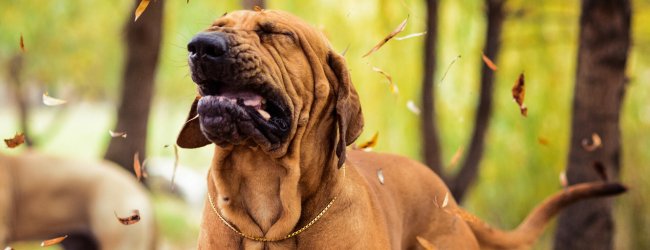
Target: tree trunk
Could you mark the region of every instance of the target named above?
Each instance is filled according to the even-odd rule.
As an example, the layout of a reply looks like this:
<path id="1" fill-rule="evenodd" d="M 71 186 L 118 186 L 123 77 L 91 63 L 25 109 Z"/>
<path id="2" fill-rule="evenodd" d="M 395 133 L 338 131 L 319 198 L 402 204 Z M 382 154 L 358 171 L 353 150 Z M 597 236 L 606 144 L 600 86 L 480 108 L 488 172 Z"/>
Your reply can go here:
<path id="1" fill-rule="evenodd" d="M 134 153 L 138 152 L 143 160 L 145 156 L 148 120 L 153 92 L 154 81 L 159 55 L 159 51 L 162 35 L 162 21 L 164 1 L 160 0 L 152 3 L 135 23 L 130 15 L 125 26 L 126 38 L 126 61 L 123 76 L 121 99 L 117 116 L 117 124 L 114 131 L 127 132 L 127 138 L 116 137 L 111 139 L 104 158 L 114 162 L 131 171 Z M 133 13 L 140 0 L 135 0 Z"/>
<path id="2" fill-rule="evenodd" d="M 241 1 L 242 5 L 242 8 L 245 9 L 251 10 L 254 6 L 258 6 L 262 8 L 264 8 L 266 7 L 265 0 L 243 0 Z"/>
<path id="3" fill-rule="evenodd" d="M 626 83 L 625 70 L 630 40 L 630 23 L 631 9 L 629 0 L 583 0 L 581 9 L 578 60 L 573 107 L 571 146 L 568 160 L 567 177 L 570 184 L 592 181 L 602 179 L 594 169 L 594 165 L 603 165 L 606 175 L 611 180 L 617 179 L 620 167 L 620 154 L 621 150 L 619 122 L 620 110 Z M 611 210 L 611 200 L 600 199 L 579 202 L 560 213 L 554 249 L 612 249 L 614 228 Z M 582 145 L 584 140 L 590 144 L 593 133 L 599 134 L 603 144 L 595 150 L 588 150 Z"/>
<path id="4" fill-rule="evenodd" d="M 468 188 L 474 181 L 478 173 L 479 164 L 483 154 L 485 137 L 492 111 L 494 72 L 485 63 L 481 62 L 482 65 L 480 91 L 480 97 L 475 119 L 474 127 L 468 152 L 460 170 L 451 183 L 449 183 L 452 193 L 456 200 L 461 202 Z M 486 38 L 484 46 L 484 54 L 496 63 L 500 49 L 502 24 L 504 19 L 503 8 L 504 0 L 485 0 L 487 12 L 487 21 Z"/>
<path id="5" fill-rule="evenodd" d="M 438 20 L 437 21 L 438 4 L 438 0 L 427 0 L 427 28 L 425 37 L 424 52 L 424 74 L 422 86 L 422 111 L 421 128 L 423 135 L 423 153 L 425 164 L 435 172 L 442 178 L 445 179 L 441 157 L 437 125 L 435 117 L 435 106 L 434 79 L 436 64 L 436 52 Z"/>

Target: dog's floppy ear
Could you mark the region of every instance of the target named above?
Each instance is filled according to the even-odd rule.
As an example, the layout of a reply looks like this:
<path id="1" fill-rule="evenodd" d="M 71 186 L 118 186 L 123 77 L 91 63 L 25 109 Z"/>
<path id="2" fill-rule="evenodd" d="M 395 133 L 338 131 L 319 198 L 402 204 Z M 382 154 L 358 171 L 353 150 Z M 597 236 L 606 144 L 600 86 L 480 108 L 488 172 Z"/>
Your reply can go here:
<path id="1" fill-rule="evenodd" d="M 197 111 L 198 100 L 201 98 L 198 95 L 192 104 L 192 105 L 187 119 L 177 138 L 177 145 L 182 148 L 197 148 L 202 147 L 211 143 L 203 134 L 200 128 L 200 124 Z"/>
<path id="2" fill-rule="evenodd" d="M 328 55 L 328 64 L 335 74 L 338 85 L 334 85 L 336 95 L 335 98 L 336 100 L 335 113 L 338 126 L 339 136 L 337 144 L 336 153 L 339 159 L 338 164 L 339 169 L 344 164 L 346 157 L 346 146 L 352 144 L 361 134 L 364 122 L 358 95 L 351 81 L 349 73 L 344 58 L 331 50 Z"/>

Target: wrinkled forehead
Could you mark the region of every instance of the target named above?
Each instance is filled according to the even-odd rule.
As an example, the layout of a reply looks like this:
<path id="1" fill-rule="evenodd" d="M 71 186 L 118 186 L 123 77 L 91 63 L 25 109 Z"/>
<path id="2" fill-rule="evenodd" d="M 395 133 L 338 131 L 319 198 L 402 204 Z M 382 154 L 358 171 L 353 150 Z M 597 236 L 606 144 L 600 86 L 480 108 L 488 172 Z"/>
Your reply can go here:
<path id="1" fill-rule="evenodd" d="M 312 46 L 320 47 L 329 49 L 330 45 L 328 41 L 322 33 L 301 19 L 287 12 L 274 10 L 263 10 L 259 11 L 245 10 L 240 10 L 225 14 L 214 21 L 211 27 L 206 30 L 211 31 L 219 30 L 221 28 L 227 28 L 235 30 L 241 30 L 272 33 L 291 33 L 298 40 L 302 42 L 307 41 Z"/>

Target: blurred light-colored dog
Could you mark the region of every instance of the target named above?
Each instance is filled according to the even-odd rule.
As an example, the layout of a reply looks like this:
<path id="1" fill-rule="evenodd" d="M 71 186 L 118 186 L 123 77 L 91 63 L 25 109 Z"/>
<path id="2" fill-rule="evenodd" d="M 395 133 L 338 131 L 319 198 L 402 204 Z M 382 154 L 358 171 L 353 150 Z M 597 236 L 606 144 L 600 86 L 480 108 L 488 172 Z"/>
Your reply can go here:
<path id="1" fill-rule="evenodd" d="M 116 166 L 106 162 L 55 157 L 30 151 L 16 156 L 0 155 L 0 248 L 11 242 L 35 240 L 39 241 L 68 234 L 72 237 L 61 242 L 66 249 L 153 249 L 155 228 L 153 210 L 151 203 L 145 189 L 130 175 Z M 134 209 L 140 210 L 141 220 L 137 223 L 130 225 L 123 225 L 117 219 L 115 213 L 123 218 L 129 216 Z M 88 244 L 79 245 L 79 241 L 71 238 L 79 239 L 83 238 Z"/>

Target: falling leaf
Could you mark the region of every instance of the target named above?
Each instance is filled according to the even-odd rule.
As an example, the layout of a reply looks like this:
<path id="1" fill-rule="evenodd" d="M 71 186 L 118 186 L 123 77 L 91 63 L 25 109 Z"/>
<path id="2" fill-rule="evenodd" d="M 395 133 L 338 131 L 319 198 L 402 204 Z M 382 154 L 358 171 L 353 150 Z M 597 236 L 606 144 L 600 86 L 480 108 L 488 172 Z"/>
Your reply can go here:
<path id="1" fill-rule="evenodd" d="M 5 250 L 15 250 L 10 246 L 8 246 L 3 249 Z"/>
<path id="2" fill-rule="evenodd" d="M 69 235 L 65 235 L 65 236 L 54 238 L 42 241 L 40 246 L 43 247 L 51 246 L 59 243 L 66 239 L 68 236 Z"/>
<path id="3" fill-rule="evenodd" d="M 399 41 L 411 38 L 422 36 L 426 34 L 428 32 L 420 32 L 418 33 L 414 33 L 401 37 L 397 37 L 394 39 Z"/>
<path id="4" fill-rule="evenodd" d="M 115 216 L 121 224 L 128 225 L 134 224 L 140 221 L 141 217 L 140 216 L 139 210 L 135 209 L 136 210 L 132 210 L 132 215 L 131 215 L 127 217 L 119 217 L 114 211 Z"/>
<path id="5" fill-rule="evenodd" d="M 23 133 L 16 133 L 13 138 L 8 139 L 4 139 L 4 141 L 8 148 L 15 148 L 24 143 L 25 141 L 25 137 Z"/>
<path id="6" fill-rule="evenodd" d="M 525 96 L 524 75 L 522 72 L 512 89 L 512 95 L 514 99 L 514 100 L 518 105 L 520 109 L 521 114 L 525 117 L 527 116 L 527 107 L 523 104 Z"/>
<path id="7" fill-rule="evenodd" d="M 149 4 L 150 0 L 141 0 L 141 1 L 135 11 L 135 17 L 134 22 L 138 20 L 138 19 L 144 11 L 145 11 Z"/>
<path id="8" fill-rule="evenodd" d="M 174 184 L 176 172 L 179 161 L 178 147 L 175 143 L 174 145 L 174 160 L 173 173 L 171 179 L 171 189 L 174 190 L 175 186 Z"/>
<path id="9" fill-rule="evenodd" d="M 351 44 L 348 44 L 345 49 L 341 52 L 341 56 L 345 56 L 349 49 L 350 45 Z"/>
<path id="10" fill-rule="evenodd" d="M 421 111 L 417 106 L 412 100 L 408 100 L 406 105 L 408 109 L 412 112 L 417 115 L 420 115 Z"/>
<path id="11" fill-rule="evenodd" d="M 495 65 L 493 61 L 484 54 L 482 54 L 482 58 L 487 67 L 491 69 L 492 71 L 496 71 L 497 70 L 497 66 Z"/>
<path id="12" fill-rule="evenodd" d="M 381 168 L 377 170 L 377 176 L 380 183 L 381 184 L 383 185 L 384 183 L 384 178 L 383 171 Z"/>
<path id="13" fill-rule="evenodd" d="M 42 96 L 42 100 L 45 105 L 50 106 L 56 106 L 61 105 L 66 103 L 67 101 L 49 96 L 47 92 L 45 92 Z"/>
<path id="14" fill-rule="evenodd" d="M 109 132 L 110 136 L 114 138 L 118 137 L 125 138 L 127 137 L 127 133 L 125 132 L 115 132 L 111 130 L 109 130 Z"/>
<path id="15" fill-rule="evenodd" d="M 375 132 L 375 133 L 371 138 L 370 140 L 360 144 L 357 148 L 361 149 L 365 151 L 369 151 L 376 145 L 378 137 L 378 132 Z"/>
<path id="16" fill-rule="evenodd" d="M 437 250 L 437 249 L 432 243 L 425 239 L 419 236 L 416 237 L 416 238 L 420 245 L 426 250 Z"/>
<path id="17" fill-rule="evenodd" d="M 168 144 L 163 145 L 164 148 L 167 148 L 171 145 Z"/>
<path id="18" fill-rule="evenodd" d="M 460 146 L 453 155 L 450 161 L 449 166 L 455 166 L 457 164 L 461 157 L 463 153 L 464 149 L 462 146 Z"/>
<path id="19" fill-rule="evenodd" d="M 583 139 L 582 142 L 582 146 L 585 150 L 589 152 L 593 151 L 602 146 L 602 142 L 600 137 L 597 133 L 593 133 L 592 136 L 592 143 L 590 144 L 588 140 L 589 139 Z"/>
<path id="20" fill-rule="evenodd" d="M 25 48 L 24 41 L 22 33 L 21 32 L 20 39 L 20 43 L 19 43 L 21 51 L 24 53 L 26 51 Z"/>
<path id="21" fill-rule="evenodd" d="M 377 44 L 368 52 L 364 55 L 363 54 L 362 58 L 365 58 L 379 49 L 387 42 L 395 36 L 402 31 L 403 31 L 406 26 L 406 25 L 409 18 L 407 15 L 407 18 L 395 29 L 387 36 Z"/>
<path id="22" fill-rule="evenodd" d="M 543 137 L 538 137 L 538 143 L 545 146 L 549 145 L 549 143 L 550 143 L 548 139 Z"/>
<path id="23" fill-rule="evenodd" d="M 139 159 L 139 154 L 137 151 L 134 155 L 133 162 L 133 168 L 136 175 L 137 180 L 140 181 L 142 177 L 142 170 L 141 165 Z"/>
<path id="24" fill-rule="evenodd" d="M 562 187 L 566 189 L 568 186 L 568 181 L 566 176 L 566 172 L 564 171 L 559 174 L 560 185 L 561 183 Z"/>
<path id="25" fill-rule="evenodd" d="M 396 84 L 394 84 L 391 76 L 390 75 L 379 68 L 373 66 L 372 69 L 373 71 L 377 72 L 382 75 L 387 79 L 389 83 L 389 87 L 391 88 L 391 92 L 396 95 L 397 95 L 399 91 Z"/>
<path id="26" fill-rule="evenodd" d="M 254 7 L 253 5 L 253 10 L 257 12 L 259 12 L 264 11 L 262 10 L 264 9 L 259 6 L 255 5 Z"/>
<path id="27" fill-rule="evenodd" d="M 447 68 L 444 73 L 442 77 L 441 78 L 440 83 L 444 82 L 443 81 L 446 77 L 452 66 L 454 65 L 457 60 L 461 58 L 461 55 L 459 55 L 453 59 L 447 67 Z"/>
<path id="28" fill-rule="evenodd" d="M 449 195 L 448 191 L 445 195 L 445 199 L 444 197 L 441 207 L 441 208 L 445 208 L 448 204 L 449 200 Z"/>
<path id="29" fill-rule="evenodd" d="M 606 181 L 608 181 L 608 178 L 605 167 L 602 162 L 597 161 L 595 162 L 594 162 L 593 166 L 596 171 L 601 179 L 601 180 Z"/>

